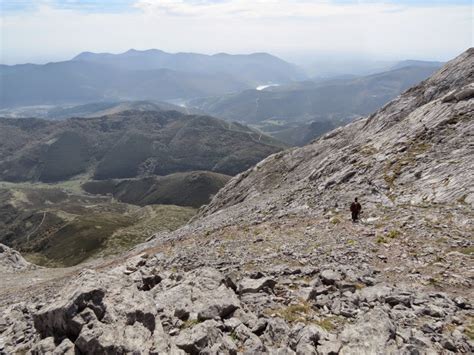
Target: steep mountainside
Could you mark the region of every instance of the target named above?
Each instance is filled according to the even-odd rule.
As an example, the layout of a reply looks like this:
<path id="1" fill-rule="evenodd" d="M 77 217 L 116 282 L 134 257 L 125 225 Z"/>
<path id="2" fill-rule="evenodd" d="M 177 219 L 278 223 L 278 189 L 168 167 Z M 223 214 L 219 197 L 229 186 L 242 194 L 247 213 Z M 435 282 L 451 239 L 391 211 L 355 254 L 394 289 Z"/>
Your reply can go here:
<path id="1" fill-rule="evenodd" d="M 472 165 L 474 161 L 472 141 L 473 127 L 473 101 L 474 89 L 472 85 L 474 73 L 472 68 L 474 50 L 470 50 L 418 86 L 412 88 L 374 114 L 330 133 L 314 143 L 303 148 L 275 155 L 258 164 L 251 173 L 247 172 L 234 180 L 222 190 L 209 208 L 209 212 L 228 206 L 235 202 L 250 202 L 255 197 L 260 201 L 279 200 L 292 197 L 300 205 L 316 200 L 321 204 L 323 198 L 327 205 L 344 204 L 349 196 L 364 196 L 367 202 L 387 205 L 437 203 L 456 204 L 459 200 L 471 206 L 474 202 L 474 196 L 472 192 Z M 278 178 L 279 174 L 285 174 L 285 185 Z"/>
<path id="2" fill-rule="evenodd" d="M 48 182 L 66 180 L 78 174 L 91 174 L 95 179 L 128 178 L 153 174 L 164 175 L 182 171 L 207 170 L 230 175 L 234 175 L 246 169 L 270 154 L 280 150 L 285 145 L 260 134 L 242 125 L 230 123 L 206 116 L 189 116 L 175 111 L 161 112 L 148 112 L 128 111 L 117 114 L 96 118 L 77 118 L 56 122 L 33 119 L 0 119 L 2 141 L 0 143 L 0 179 L 8 181 L 39 181 Z"/>
<path id="3" fill-rule="evenodd" d="M 228 119 L 250 123 L 256 123 L 267 120 L 281 120 L 287 122 L 301 121 L 310 122 L 352 118 L 371 113 L 411 86 L 416 84 L 430 76 L 437 69 L 433 67 L 420 67 L 412 66 L 363 77 L 313 82 L 309 81 L 282 86 L 268 88 L 264 90 L 248 90 L 240 93 L 217 97 L 192 100 L 189 104 L 212 115 Z"/>
<path id="4" fill-rule="evenodd" d="M 399 354 L 474 353 L 474 341 L 472 269 L 474 205 L 474 49 L 469 49 L 421 84 L 409 90 L 374 114 L 330 133 L 307 146 L 275 154 L 230 181 L 192 223 L 172 233 L 157 233 L 154 239 L 131 252 L 126 258 L 82 272 L 67 283 L 59 279 L 44 286 L 35 282 L 27 288 L 7 284 L 0 293 L 4 311 L 1 315 L 0 349 L 7 351 L 107 353 L 148 352 L 152 353 L 373 354 Z M 356 195 L 364 206 L 360 223 L 351 223 L 347 206 Z"/>

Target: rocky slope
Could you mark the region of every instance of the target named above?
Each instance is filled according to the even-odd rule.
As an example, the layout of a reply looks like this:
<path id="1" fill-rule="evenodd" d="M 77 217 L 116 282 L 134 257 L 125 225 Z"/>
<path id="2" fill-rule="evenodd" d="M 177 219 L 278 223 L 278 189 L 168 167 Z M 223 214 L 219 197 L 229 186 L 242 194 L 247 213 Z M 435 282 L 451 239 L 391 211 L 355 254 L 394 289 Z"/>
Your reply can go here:
<path id="1" fill-rule="evenodd" d="M 0 244 L 0 272 L 22 271 L 36 268 L 36 266 L 28 262 L 16 251 L 3 244 Z"/>
<path id="2" fill-rule="evenodd" d="M 1 289 L 0 352 L 65 353 L 93 353 L 256 354 L 401 354 L 472 353 L 474 349 L 472 236 L 473 228 L 474 114 L 474 49 L 470 49 L 444 67 L 433 76 L 405 93 L 371 116 L 334 131 L 307 146 L 275 154 L 230 181 L 192 223 L 173 233 L 157 233 L 152 240 L 113 263 L 89 268 L 67 282 L 59 280 L 33 287 L 35 294 Z M 364 213 L 361 223 L 351 223 L 346 206 L 356 195 L 361 199 Z M 53 301 L 49 298 L 60 291 Z"/>
<path id="3" fill-rule="evenodd" d="M 273 155 L 233 180 L 222 190 L 202 215 L 206 215 L 242 202 L 256 208 L 274 203 L 276 208 L 285 206 L 279 201 L 286 200 L 290 206 L 302 207 L 313 202 L 322 207 L 335 207 L 344 205 L 354 196 L 363 196 L 366 204 L 388 206 L 401 205 L 446 204 L 474 206 L 473 175 L 474 154 L 472 154 L 474 73 L 472 69 L 474 50 L 469 50 L 418 86 L 412 88 L 371 116 L 335 130 L 307 146 Z"/>

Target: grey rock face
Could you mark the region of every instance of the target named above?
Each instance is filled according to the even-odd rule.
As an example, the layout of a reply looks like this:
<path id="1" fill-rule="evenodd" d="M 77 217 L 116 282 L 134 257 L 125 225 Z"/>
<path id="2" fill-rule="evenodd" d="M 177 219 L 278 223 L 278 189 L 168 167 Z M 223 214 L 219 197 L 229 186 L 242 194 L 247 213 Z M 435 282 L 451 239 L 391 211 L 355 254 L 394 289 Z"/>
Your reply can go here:
<path id="1" fill-rule="evenodd" d="M 369 354 L 388 353 L 387 349 L 393 346 L 388 342 L 395 338 L 396 329 L 388 314 L 380 310 L 375 310 L 368 312 L 353 325 L 346 326 L 341 334 L 340 338 L 343 345 L 340 351 L 340 354 Z"/>
<path id="2" fill-rule="evenodd" d="M 272 213 L 284 212 L 289 207 L 280 201 L 288 200 L 295 209 L 310 205 L 317 201 L 318 206 L 329 208 L 346 205 L 349 196 L 364 196 L 365 202 L 384 205 L 434 203 L 453 204 L 460 200 L 473 206 L 473 146 L 465 143 L 472 140 L 474 100 L 471 94 L 473 79 L 474 50 L 471 48 L 421 84 L 409 90 L 372 115 L 335 130 L 325 136 L 302 148 L 290 150 L 270 156 L 250 170 L 232 179 L 201 212 L 201 216 L 208 216 L 219 210 L 244 216 L 243 212 L 257 208 L 266 213 L 274 206 Z M 443 103 L 444 98 L 457 93 L 458 99 Z M 447 161 L 457 161 L 463 164 L 446 163 Z"/>
<path id="3" fill-rule="evenodd" d="M 202 321 L 209 319 L 218 319 L 226 317 L 232 314 L 236 309 L 240 307 L 240 302 L 233 290 L 224 285 L 224 276 L 216 270 L 208 268 L 204 268 L 191 273 L 185 281 L 177 285 L 163 283 L 156 291 L 155 301 L 169 316 L 173 315 L 184 320 L 190 319 Z"/>
<path id="4" fill-rule="evenodd" d="M 210 348 L 215 344 L 222 338 L 222 333 L 217 327 L 218 323 L 212 320 L 208 320 L 197 325 L 191 329 L 189 329 L 182 331 L 175 341 L 177 347 L 191 354 L 198 354 L 203 351 L 206 347 Z"/>
<path id="5" fill-rule="evenodd" d="M 38 267 L 28 262 L 22 257 L 20 253 L 6 246 L 7 245 L 0 244 L 0 272 L 10 272 L 30 270 Z"/>

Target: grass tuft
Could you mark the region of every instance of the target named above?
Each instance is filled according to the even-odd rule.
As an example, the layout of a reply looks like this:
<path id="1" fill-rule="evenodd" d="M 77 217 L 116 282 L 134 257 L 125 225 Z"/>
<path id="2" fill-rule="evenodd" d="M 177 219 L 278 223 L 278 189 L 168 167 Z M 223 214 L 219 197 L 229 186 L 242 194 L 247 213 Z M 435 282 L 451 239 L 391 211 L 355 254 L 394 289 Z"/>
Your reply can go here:
<path id="1" fill-rule="evenodd" d="M 396 229 L 389 231 L 387 235 L 388 238 L 393 239 L 394 239 L 400 236 L 401 234 L 402 233 L 398 230 L 394 230 Z"/>

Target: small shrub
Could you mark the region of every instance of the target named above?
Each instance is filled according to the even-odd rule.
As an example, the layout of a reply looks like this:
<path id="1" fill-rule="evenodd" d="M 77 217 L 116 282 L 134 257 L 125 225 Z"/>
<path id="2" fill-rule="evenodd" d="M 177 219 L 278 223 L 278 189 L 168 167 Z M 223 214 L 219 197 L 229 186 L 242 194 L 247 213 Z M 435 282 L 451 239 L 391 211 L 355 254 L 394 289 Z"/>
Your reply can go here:
<path id="1" fill-rule="evenodd" d="M 387 235 L 388 238 L 393 239 L 394 239 L 400 236 L 401 234 L 401 232 L 397 230 L 391 230 Z"/>
<path id="2" fill-rule="evenodd" d="M 335 326 L 331 320 L 332 319 L 327 318 L 323 318 L 323 319 L 314 322 L 322 328 L 328 331 L 331 331 L 335 329 Z"/>
<path id="3" fill-rule="evenodd" d="M 470 246 L 470 247 L 459 248 L 461 249 L 459 250 L 462 254 L 469 255 L 473 255 L 474 253 L 474 246 Z"/>
<path id="4" fill-rule="evenodd" d="M 312 310 L 310 305 L 306 302 L 302 302 L 297 304 L 287 306 L 287 307 L 274 310 L 268 309 L 266 313 L 273 313 L 291 323 L 296 322 L 307 322 L 310 314 Z"/>
<path id="5" fill-rule="evenodd" d="M 382 236 L 378 236 L 376 240 L 377 245 L 378 244 L 382 244 L 387 242 L 387 240 Z"/>
<path id="6" fill-rule="evenodd" d="M 471 321 L 469 325 L 467 325 L 464 331 L 464 332 L 468 338 L 472 341 L 474 341 L 474 319 L 471 319 Z"/>
<path id="7" fill-rule="evenodd" d="M 235 342 L 239 341 L 238 340 L 238 338 L 235 332 L 233 330 L 230 334 L 230 338 Z"/>
<path id="8" fill-rule="evenodd" d="M 433 277 L 429 278 L 428 283 L 433 286 L 438 286 L 440 285 L 440 281 L 436 278 Z"/>
<path id="9" fill-rule="evenodd" d="M 293 322 L 302 320 L 306 319 L 307 314 L 311 311 L 311 308 L 309 304 L 305 303 L 299 303 L 301 304 L 291 305 L 286 308 L 281 310 L 279 313 L 281 317 L 290 322 Z"/>

